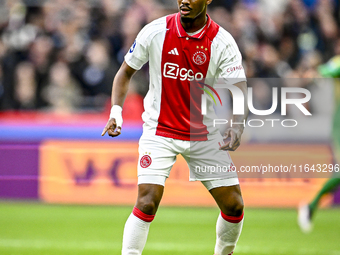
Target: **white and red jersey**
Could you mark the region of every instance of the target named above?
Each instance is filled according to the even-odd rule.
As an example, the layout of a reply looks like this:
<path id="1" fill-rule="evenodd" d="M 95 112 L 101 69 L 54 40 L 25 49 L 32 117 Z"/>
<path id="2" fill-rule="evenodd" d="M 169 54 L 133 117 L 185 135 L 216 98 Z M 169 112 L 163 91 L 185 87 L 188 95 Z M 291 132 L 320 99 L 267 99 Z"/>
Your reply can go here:
<path id="1" fill-rule="evenodd" d="M 140 32 L 131 48 L 125 57 L 126 63 L 134 69 L 138 70 L 149 61 L 150 83 L 148 92 L 144 100 L 144 112 L 142 116 L 144 123 L 143 132 L 176 139 L 197 141 L 206 140 L 217 131 L 212 122 L 213 114 L 201 115 L 201 96 L 204 92 L 202 89 L 205 83 L 213 87 L 215 79 L 222 78 L 231 84 L 246 80 L 244 71 L 242 67 L 242 58 L 238 48 L 232 36 L 208 17 L 205 27 L 198 33 L 192 36 L 186 33 L 180 22 L 180 13 L 171 15 L 160 18 L 146 25 Z M 212 100 L 208 100 L 207 107 L 208 112 L 213 112 Z"/>

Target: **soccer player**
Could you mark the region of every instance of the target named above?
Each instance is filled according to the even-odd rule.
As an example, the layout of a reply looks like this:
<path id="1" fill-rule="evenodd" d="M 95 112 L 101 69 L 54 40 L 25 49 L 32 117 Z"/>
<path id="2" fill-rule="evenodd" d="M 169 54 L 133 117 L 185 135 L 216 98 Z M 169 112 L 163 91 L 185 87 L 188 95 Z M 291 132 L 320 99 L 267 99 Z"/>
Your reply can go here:
<path id="1" fill-rule="evenodd" d="M 298 224 L 301 230 L 306 233 L 310 232 L 312 229 L 312 218 L 317 210 L 320 201 L 324 195 L 329 194 L 337 190 L 338 187 L 340 187 L 340 172 L 334 171 L 333 177 L 328 180 L 323 186 L 311 202 L 307 204 L 301 204 L 298 210 Z M 338 164 L 340 163 L 340 83 L 339 79 L 334 79 L 334 92 L 336 105 L 335 106 L 335 112 L 333 118 L 332 138 L 333 148 L 333 154 L 335 159 L 335 163 Z M 340 78 L 340 55 L 338 55 L 329 60 L 326 64 L 319 66 L 319 73 L 324 77 Z"/>
<path id="2" fill-rule="evenodd" d="M 137 202 L 125 225 L 123 237 L 122 255 L 142 254 L 147 238 L 150 224 L 153 220 L 162 197 L 165 183 L 178 154 L 182 155 L 189 165 L 190 181 L 199 180 L 207 188 L 221 210 L 216 225 L 217 238 L 215 248 L 215 255 L 225 255 L 232 254 L 240 235 L 243 223 L 243 202 L 236 171 L 228 171 L 224 174 L 214 173 L 207 174 L 196 171 L 198 166 L 233 166 L 228 150 L 235 150 L 239 147 L 247 112 L 246 99 L 242 106 L 245 110 L 243 115 L 234 115 L 232 120 L 235 124 L 222 136 L 214 125 L 209 114 L 214 111 L 212 100 L 206 100 L 207 115 L 202 115 L 201 108 L 203 90 L 209 89 L 215 93 L 214 82 L 219 78 L 235 88 L 247 98 L 247 90 L 245 74 L 242 65 L 242 57 L 232 36 L 207 16 L 207 7 L 213 0 L 178 0 L 179 12 L 153 21 L 142 29 L 135 40 L 113 82 L 112 95 L 112 107 L 109 119 L 102 133 L 115 137 L 122 133 L 122 108 L 130 80 L 134 73 L 149 61 L 150 79 L 149 90 L 144 100 L 143 133 L 139 142 L 138 187 Z"/>

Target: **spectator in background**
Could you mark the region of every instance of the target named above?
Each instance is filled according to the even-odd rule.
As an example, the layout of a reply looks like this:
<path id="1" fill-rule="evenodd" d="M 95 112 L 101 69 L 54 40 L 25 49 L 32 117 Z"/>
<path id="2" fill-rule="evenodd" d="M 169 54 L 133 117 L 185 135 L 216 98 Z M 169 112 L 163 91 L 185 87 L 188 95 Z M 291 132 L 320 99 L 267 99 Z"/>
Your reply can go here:
<path id="1" fill-rule="evenodd" d="M 25 61 L 20 63 L 17 67 L 15 73 L 15 81 L 16 79 L 14 90 L 15 108 L 17 109 L 26 110 L 31 109 L 35 109 L 37 104 L 37 86 L 35 78 L 35 70 L 33 65 L 29 62 Z"/>
<path id="2" fill-rule="evenodd" d="M 3 103 L 5 92 L 4 83 L 3 74 L 3 70 L 0 65 L 0 111 L 1 109 L 1 105 L 3 105 Z M 5 50 L 6 50 L 3 43 L 0 40 L 0 62 L 2 58 L 3 60 L 4 53 L 5 55 Z"/>
<path id="3" fill-rule="evenodd" d="M 38 11 L 40 8 L 27 8 L 19 1 L 6 1 L 7 6 L 9 7 L 9 11 L 7 23 L 3 23 L 1 32 L 2 44 L 4 50 L 1 55 L 1 65 L 3 72 L 3 97 L 1 101 L 0 109 L 14 109 L 18 107 L 18 100 L 15 89 L 17 80 L 15 77 L 17 65 L 21 62 L 27 60 L 27 51 L 38 35 L 41 31 L 41 21 L 42 13 Z M 34 108 L 36 108 L 36 103 L 34 103 Z"/>
<path id="4" fill-rule="evenodd" d="M 41 108 L 47 106 L 47 102 L 42 98 L 41 93 L 44 88 L 48 83 L 48 75 L 50 67 L 53 62 L 52 55 L 53 44 L 51 38 L 45 35 L 36 38 L 32 44 L 28 51 L 28 60 L 33 64 L 35 72 L 35 78 L 37 86 L 36 93 L 37 102 L 36 107 Z"/>
<path id="5" fill-rule="evenodd" d="M 79 85 L 72 77 L 70 71 L 68 67 L 65 63 L 61 62 L 56 62 L 51 68 L 49 74 L 49 84 L 43 89 L 42 94 L 43 98 L 48 104 L 48 109 L 59 114 L 75 112 L 74 111 L 78 108 L 82 101 L 82 93 L 81 89 Z"/>
<path id="6" fill-rule="evenodd" d="M 261 65 L 259 67 L 258 71 L 255 76 L 256 77 L 267 78 L 280 78 L 287 77 L 287 74 L 291 71 L 291 67 L 285 62 L 279 58 L 279 53 L 274 47 L 269 44 L 263 44 L 263 45 L 260 50 L 260 61 Z"/>
<path id="7" fill-rule="evenodd" d="M 89 43 L 87 50 L 85 52 L 85 58 L 73 63 L 71 66 L 73 72 L 82 85 L 84 93 L 87 97 L 87 106 L 92 107 L 102 107 L 105 105 L 102 103 L 107 101 L 111 94 L 111 90 L 112 82 L 114 76 L 118 70 L 118 66 L 116 62 L 111 61 L 109 51 L 110 53 L 108 41 L 104 40 L 94 40 Z"/>

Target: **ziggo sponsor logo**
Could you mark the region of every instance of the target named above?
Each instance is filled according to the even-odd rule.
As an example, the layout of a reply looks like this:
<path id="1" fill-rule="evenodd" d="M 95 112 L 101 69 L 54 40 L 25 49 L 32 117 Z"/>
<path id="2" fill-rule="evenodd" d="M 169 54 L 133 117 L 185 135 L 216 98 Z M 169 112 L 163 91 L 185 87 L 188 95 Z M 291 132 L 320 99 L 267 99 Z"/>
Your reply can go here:
<path id="1" fill-rule="evenodd" d="M 170 63 L 168 62 L 164 64 L 163 75 L 165 78 L 177 79 L 179 76 L 181 81 L 188 80 L 188 81 L 192 81 L 194 80 L 199 81 L 203 79 L 203 74 L 200 72 L 196 73 L 195 74 L 193 70 L 184 68 L 180 68 L 178 64 Z"/>

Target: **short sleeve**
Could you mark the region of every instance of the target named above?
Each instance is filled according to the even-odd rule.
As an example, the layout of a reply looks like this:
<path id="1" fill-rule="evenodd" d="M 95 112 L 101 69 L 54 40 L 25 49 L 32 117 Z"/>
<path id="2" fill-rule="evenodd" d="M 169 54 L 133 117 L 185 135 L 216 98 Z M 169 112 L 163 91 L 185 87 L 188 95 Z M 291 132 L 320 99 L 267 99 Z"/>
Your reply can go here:
<path id="1" fill-rule="evenodd" d="M 149 31 L 146 31 L 150 28 L 146 25 L 138 34 L 136 39 L 131 47 L 125 56 L 125 62 L 131 67 L 136 70 L 140 70 L 144 64 L 148 62 L 149 58 L 149 53 L 148 38 L 144 35 Z"/>
<path id="2" fill-rule="evenodd" d="M 243 66 L 242 65 L 242 56 L 234 39 L 230 36 L 228 39 L 229 43 L 226 45 L 221 57 L 219 68 L 220 70 L 220 77 L 227 80 L 229 83 L 234 84 L 242 81 L 246 81 L 246 77 Z"/>

